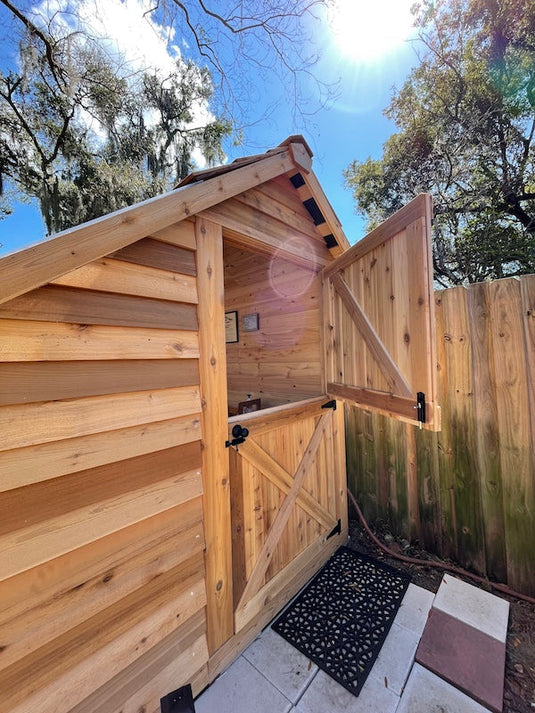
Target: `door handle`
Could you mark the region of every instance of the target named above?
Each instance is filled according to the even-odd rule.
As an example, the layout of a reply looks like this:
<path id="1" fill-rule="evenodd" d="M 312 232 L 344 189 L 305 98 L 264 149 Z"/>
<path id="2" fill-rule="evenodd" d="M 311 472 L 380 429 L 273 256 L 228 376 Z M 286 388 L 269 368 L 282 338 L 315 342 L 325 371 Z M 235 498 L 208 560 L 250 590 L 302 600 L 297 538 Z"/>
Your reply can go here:
<path id="1" fill-rule="evenodd" d="M 239 444 L 244 443 L 246 438 L 249 434 L 249 430 L 239 424 L 233 425 L 232 432 L 231 432 L 233 437 L 232 441 L 227 440 L 225 443 L 225 447 L 236 447 L 236 451 Z"/>

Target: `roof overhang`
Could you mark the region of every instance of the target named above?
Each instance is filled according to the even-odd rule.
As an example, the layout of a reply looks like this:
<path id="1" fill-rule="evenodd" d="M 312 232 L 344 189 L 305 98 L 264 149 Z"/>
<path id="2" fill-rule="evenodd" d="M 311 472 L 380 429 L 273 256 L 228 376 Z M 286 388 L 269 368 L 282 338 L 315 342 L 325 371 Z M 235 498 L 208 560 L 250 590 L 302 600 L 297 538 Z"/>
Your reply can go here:
<path id="1" fill-rule="evenodd" d="M 334 236 L 338 252 L 342 252 L 349 244 L 339 221 L 312 171 L 312 153 L 302 136 L 291 136 L 279 146 L 263 154 L 244 158 L 227 165 L 192 173 L 174 190 L 62 232 L 43 242 L 6 256 L 0 260 L 0 304 L 56 279 L 73 270 L 183 220 L 254 187 L 284 174 L 291 178 L 299 175 L 297 190 L 303 202 L 312 199 L 320 211 L 313 219 L 320 231 Z M 318 224 L 319 215 L 323 222 Z"/>

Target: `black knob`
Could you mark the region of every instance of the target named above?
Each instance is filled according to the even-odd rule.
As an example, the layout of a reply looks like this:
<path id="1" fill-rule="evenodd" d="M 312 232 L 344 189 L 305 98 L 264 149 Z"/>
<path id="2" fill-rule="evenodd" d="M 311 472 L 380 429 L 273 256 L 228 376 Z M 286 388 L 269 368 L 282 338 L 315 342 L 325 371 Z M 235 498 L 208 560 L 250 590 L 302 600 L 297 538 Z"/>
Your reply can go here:
<path id="1" fill-rule="evenodd" d="M 232 436 L 235 438 L 246 438 L 249 434 L 249 429 L 245 428 L 238 424 L 236 424 L 232 429 Z"/>

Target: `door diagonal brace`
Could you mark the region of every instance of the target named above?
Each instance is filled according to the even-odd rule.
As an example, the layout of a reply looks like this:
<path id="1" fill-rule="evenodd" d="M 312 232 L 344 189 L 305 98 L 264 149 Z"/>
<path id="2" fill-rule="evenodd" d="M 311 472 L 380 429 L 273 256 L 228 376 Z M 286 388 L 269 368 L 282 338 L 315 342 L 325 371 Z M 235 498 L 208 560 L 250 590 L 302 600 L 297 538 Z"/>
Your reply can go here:
<path id="1" fill-rule="evenodd" d="M 261 586 L 265 574 L 276 546 L 289 519 L 305 477 L 315 457 L 326 430 L 332 419 L 333 411 L 327 411 L 320 418 L 294 476 L 292 486 L 281 506 L 274 520 L 237 606 L 237 611 L 253 596 L 257 593 Z"/>
<path id="2" fill-rule="evenodd" d="M 365 313 L 340 274 L 336 273 L 330 276 L 331 281 L 357 328 L 360 332 L 393 392 L 397 395 L 408 397 L 412 397 L 412 390 L 397 366 Z"/>

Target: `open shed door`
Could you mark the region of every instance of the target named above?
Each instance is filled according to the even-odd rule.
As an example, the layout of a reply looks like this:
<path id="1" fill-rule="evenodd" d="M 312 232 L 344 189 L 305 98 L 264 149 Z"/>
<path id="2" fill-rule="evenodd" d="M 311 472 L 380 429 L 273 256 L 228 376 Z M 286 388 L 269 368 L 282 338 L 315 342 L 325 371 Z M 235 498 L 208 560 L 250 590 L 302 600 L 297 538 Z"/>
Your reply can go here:
<path id="1" fill-rule="evenodd" d="M 328 394 L 366 407 L 379 410 L 399 419 L 419 423 L 431 430 L 440 430 L 439 409 L 436 404 L 436 360 L 433 281 L 431 250 L 432 202 L 429 194 L 421 194 L 344 253 L 324 269 L 324 302 L 325 358 Z"/>

